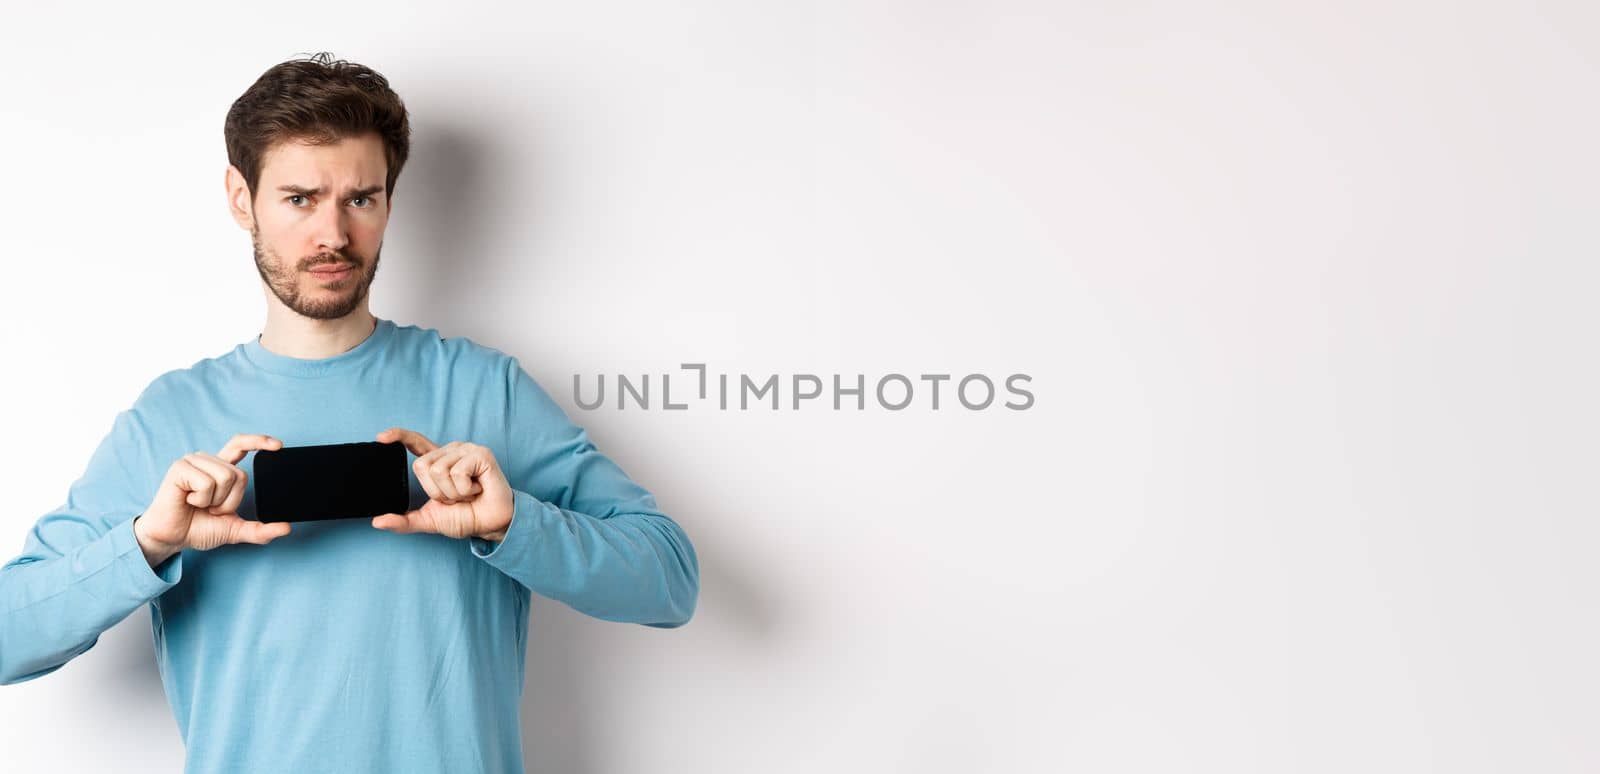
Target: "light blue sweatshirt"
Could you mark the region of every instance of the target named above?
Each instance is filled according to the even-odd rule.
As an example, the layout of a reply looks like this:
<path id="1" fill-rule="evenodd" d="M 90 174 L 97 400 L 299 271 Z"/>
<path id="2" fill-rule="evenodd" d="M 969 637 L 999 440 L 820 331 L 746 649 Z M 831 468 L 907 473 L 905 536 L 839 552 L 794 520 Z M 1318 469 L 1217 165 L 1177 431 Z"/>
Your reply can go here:
<path id="1" fill-rule="evenodd" d="M 166 693 L 187 750 L 186 772 L 453 772 L 521 772 L 519 699 L 523 684 L 531 591 L 599 619 L 672 629 L 690 620 L 698 599 L 698 559 L 685 531 L 658 509 L 654 497 L 599 451 L 513 357 L 466 339 L 380 319 L 373 333 L 352 350 L 324 359 L 297 359 L 269 352 L 255 338 L 218 357 L 160 375 L 116 420 L 62 505 L 39 520 L 27 537 L 24 551 L 0 569 L 0 684 L 44 676 L 93 646 L 100 634 L 143 604 L 151 605 L 155 649 Z M 368 441 L 393 425 L 416 430 L 436 442 L 469 441 L 490 447 L 514 490 L 514 515 L 502 542 L 389 532 L 360 519 L 295 523 L 290 534 L 265 545 L 230 545 L 207 551 L 185 550 L 152 570 L 135 540 L 131 521 L 149 505 L 170 464 L 194 450 L 215 454 L 237 433 L 268 434 L 291 446 Z M 253 474 L 239 513 L 254 518 Z M 411 507 L 429 498 L 411 473 Z M 254 451 L 237 465 L 251 474 Z"/>

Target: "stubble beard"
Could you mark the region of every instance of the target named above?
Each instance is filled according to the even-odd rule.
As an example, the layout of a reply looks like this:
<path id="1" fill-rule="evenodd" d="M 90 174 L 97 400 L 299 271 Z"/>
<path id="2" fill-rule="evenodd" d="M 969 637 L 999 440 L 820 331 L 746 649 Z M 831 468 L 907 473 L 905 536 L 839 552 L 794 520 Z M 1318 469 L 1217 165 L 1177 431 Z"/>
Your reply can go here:
<path id="1" fill-rule="evenodd" d="M 262 279 L 277 298 L 287 307 L 296 313 L 312 319 L 325 320 L 342 318 L 356 310 L 366 296 L 377 271 L 381 252 L 381 242 L 369 262 L 347 252 L 322 253 L 302 260 L 295 266 L 289 267 L 279 254 L 262 245 L 258 229 L 252 228 L 251 234 L 255 264 Z M 301 276 L 307 275 L 309 267 L 328 262 L 352 263 L 357 265 L 356 275 L 343 281 L 351 287 L 340 290 L 319 288 L 314 297 L 302 295 L 299 284 Z"/>

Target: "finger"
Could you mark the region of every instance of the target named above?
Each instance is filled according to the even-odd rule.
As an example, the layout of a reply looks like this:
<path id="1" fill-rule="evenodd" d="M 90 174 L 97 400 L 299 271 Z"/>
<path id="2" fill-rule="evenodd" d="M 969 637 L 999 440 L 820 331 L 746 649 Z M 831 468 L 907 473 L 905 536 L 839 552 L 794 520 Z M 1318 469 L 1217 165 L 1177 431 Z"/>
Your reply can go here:
<path id="1" fill-rule="evenodd" d="M 377 441 L 386 443 L 399 441 L 416 456 L 420 457 L 438 448 L 437 444 L 421 434 L 408 429 L 397 427 L 393 427 L 378 433 Z"/>
<path id="2" fill-rule="evenodd" d="M 433 459 L 428 469 L 431 476 L 440 489 L 451 502 L 465 498 L 463 492 L 470 491 L 470 479 L 465 486 L 459 486 L 459 482 L 455 480 L 451 473 L 453 467 L 464 454 L 458 449 L 451 449 Z"/>
<path id="3" fill-rule="evenodd" d="M 244 497 L 248 475 L 245 471 L 219 457 L 196 452 L 200 457 L 213 462 L 224 467 L 231 477 L 231 482 L 228 483 L 221 503 L 210 507 L 210 512 L 223 514 L 236 513 Z"/>
<path id="4" fill-rule="evenodd" d="M 184 501 L 189 505 L 196 508 L 206 508 L 212 505 L 218 483 L 210 473 L 197 465 L 194 459 L 195 455 L 191 454 L 180 459 L 173 469 L 177 476 L 178 488 L 185 492 Z"/>
<path id="5" fill-rule="evenodd" d="M 481 458 L 473 454 L 469 453 L 461 456 L 449 469 L 449 477 L 456 484 L 458 491 L 466 497 L 475 496 L 483 491 L 481 485 L 473 478 L 481 473 L 483 462 Z"/>
<path id="6" fill-rule="evenodd" d="M 431 499 L 442 500 L 446 499 L 429 471 L 429 467 L 436 454 L 430 453 L 417 459 L 413 464 L 413 471 L 418 481 Z"/>
<path id="7" fill-rule="evenodd" d="M 221 505 L 207 506 L 206 511 L 213 515 L 237 515 L 244 496 L 244 487 L 239 486 L 233 488 L 225 501 Z"/>
<path id="8" fill-rule="evenodd" d="M 271 436 L 258 434 L 240 434 L 235 436 L 226 443 L 216 456 L 231 464 L 236 464 L 251 450 L 276 450 L 281 449 L 283 445 L 282 441 Z"/>
<path id="9" fill-rule="evenodd" d="M 243 501 L 246 489 L 245 482 L 245 474 L 241 471 L 239 480 L 233 485 L 224 501 L 218 508 L 224 513 L 236 513 Z"/>
<path id="10" fill-rule="evenodd" d="M 454 479 L 451 474 L 452 469 L 462 456 L 470 454 L 473 446 L 460 441 L 453 441 L 427 455 L 426 460 L 428 473 L 432 478 L 437 487 L 445 496 L 444 502 L 452 503 L 474 495 L 470 477 L 464 482 Z"/>
<path id="11" fill-rule="evenodd" d="M 216 483 L 216 487 L 211 491 L 211 500 L 204 505 L 208 506 L 220 506 L 230 497 L 234 486 L 242 486 L 242 471 L 216 457 L 203 452 L 194 452 L 187 456 L 190 463 L 211 477 Z"/>

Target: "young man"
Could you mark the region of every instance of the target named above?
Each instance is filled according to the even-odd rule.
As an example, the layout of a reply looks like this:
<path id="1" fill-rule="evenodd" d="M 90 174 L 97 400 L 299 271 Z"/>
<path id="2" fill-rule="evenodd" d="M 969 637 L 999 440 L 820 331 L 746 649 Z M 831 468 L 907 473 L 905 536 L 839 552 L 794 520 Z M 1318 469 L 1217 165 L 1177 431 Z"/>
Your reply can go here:
<path id="1" fill-rule="evenodd" d="M 690 620 L 698 598 L 698 559 L 687 537 L 646 491 L 596 448 L 513 357 L 465 339 L 373 317 L 367 306 L 396 181 L 409 149 L 408 111 L 381 75 L 325 54 L 272 67 L 234 103 L 226 119 L 228 201 L 235 220 L 250 233 L 268 307 L 263 333 L 224 354 L 160 375 L 115 422 L 62 506 L 38 520 L 22 552 L 0 569 L 0 678 L 10 684 L 46 675 L 93 646 L 102 631 L 149 603 L 163 683 L 183 737 L 189 772 L 520 772 L 519 716 L 530 593 L 540 593 L 597 618 L 670 629 Z M 252 451 L 370 440 L 403 444 L 413 456 L 410 511 L 363 519 L 268 524 L 253 519 Z"/>

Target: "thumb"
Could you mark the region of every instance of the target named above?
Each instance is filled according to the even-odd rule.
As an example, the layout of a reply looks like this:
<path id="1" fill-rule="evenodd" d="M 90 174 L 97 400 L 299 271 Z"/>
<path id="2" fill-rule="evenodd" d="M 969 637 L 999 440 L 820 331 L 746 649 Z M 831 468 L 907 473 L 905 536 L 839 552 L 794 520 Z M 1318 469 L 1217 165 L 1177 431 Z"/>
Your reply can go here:
<path id="1" fill-rule="evenodd" d="M 419 511 L 410 511 L 404 514 L 388 513 L 374 517 L 371 522 L 373 527 L 401 534 L 429 531 L 422 522 Z"/>
<path id="2" fill-rule="evenodd" d="M 291 530 L 291 524 L 287 522 L 266 523 L 255 521 L 240 519 L 233 527 L 232 542 L 239 543 L 265 544 L 276 538 L 286 536 Z"/>

